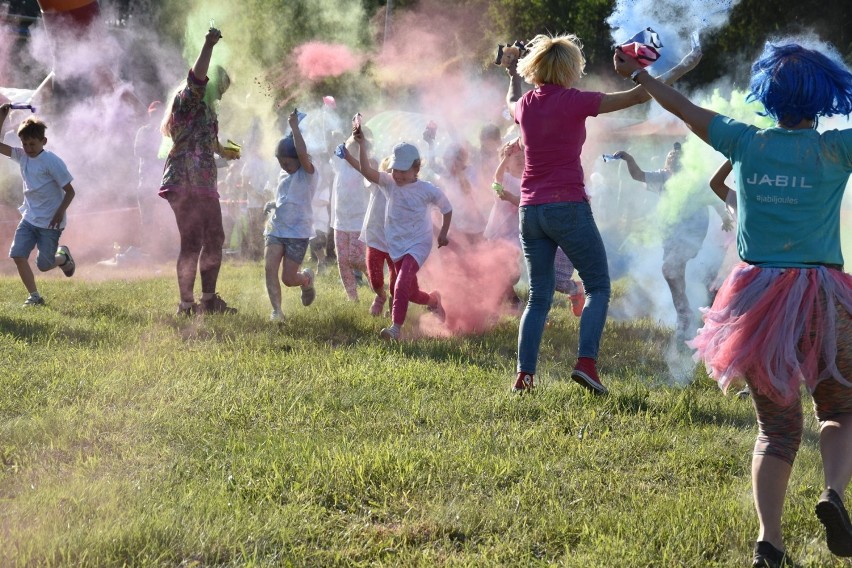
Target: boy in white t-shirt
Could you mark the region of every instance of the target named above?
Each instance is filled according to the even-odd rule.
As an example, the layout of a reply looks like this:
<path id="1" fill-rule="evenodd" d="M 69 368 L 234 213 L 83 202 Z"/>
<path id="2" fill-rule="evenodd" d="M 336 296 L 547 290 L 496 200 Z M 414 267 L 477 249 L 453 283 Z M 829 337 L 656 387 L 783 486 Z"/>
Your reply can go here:
<path id="1" fill-rule="evenodd" d="M 419 289 L 416 276 L 431 251 L 433 234 L 430 212 L 431 207 L 437 207 L 443 216 L 442 226 L 437 237 L 438 247 L 449 245 L 448 232 L 452 216 L 452 206 L 441 190 L 432 184 L 418 179 L 421 163 L 419 152 L 415 146 L 407 143 L 400 143 L 395 146 L 390 167 L 392 174 L 380 172 L 371 165 L 361 128 L 355 127 L 352 133 L 360 147 L 359 156 L 360 171 L 365 178 L 379 186 L 380 190 L 387 198 L 385 232 L 389 253 L 397 271 L 392 304 L 392 325 L 381 330 L 380 335 L 387 340 L 398 340 L 406 317 L 409 301 L 426 306 L 441 322 L 446 319 L 439 292 L 435 291 L 428 294 Z"/>
<path id="2" fill-rule="evenodd" d="M 281 167 L 275 200 L 267 204 L 266 210 L 272 213 L 265 232 L 265 278 L 267 291 L 272 307 L 270 321 L 283 322 L 281 306 L 281 283 L 288 287 L 301 287 L 301 303 L 307 307 L 315 300 L 314 272 L 309 268 L 299 271 L 314 232 L 312 202 L 317 185 L 318 177 L 299 126 L 298 112 L 294 110 L 289 116 L 290 133 L 279 141 L 275 153 Z"/>
<path id="3" fill-rule="evenodd" d="M 23 180 L 23 203 L 19 209 L 22 219 L 16 230 L 9 255 L 15 262 L 21 279 L 29 294 L 23 306 L 38 306 L 46 303 L 37 290 L 34 274 L 29 264 L 29 255 L 35 247 L 39 248 L 36 263 L 39 270 L 45 272 L 58 266 L 68 278 L 75 273 L 75 264 L 67 246 L 59 246 L 59 239 L 66 223 L 65 213 L 75 194 L 71 184 L 72 178 L 65 164 L 58 156 L 44 149 L 47 139 L 45 135 L 46 126 L 39 118 L 31 117 L 23 121 L 17 131 L 23 148 L 12 147 L 0 142 L 0 153 L 18 162 Z M 0 130 L 7 117 L 11 104 L 0 105 Z"/>

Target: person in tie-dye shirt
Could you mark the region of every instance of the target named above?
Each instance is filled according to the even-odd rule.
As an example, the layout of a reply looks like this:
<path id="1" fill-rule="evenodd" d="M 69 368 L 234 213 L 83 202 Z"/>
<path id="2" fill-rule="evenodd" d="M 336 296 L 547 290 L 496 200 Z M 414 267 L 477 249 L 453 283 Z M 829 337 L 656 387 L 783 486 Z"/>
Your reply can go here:
<path id="1" fill-rule="evenodd" d="M 214 153 L 231 160 L 238 158 L 239 152 L 222 147 L 218 140 L 218 125 L 215 106 L 229 86 L 230 80 L 224 69 L 218 66 L 214 67 L 212 81 L 207 75 L 213 48 L 222 37 L 220 31 L 212 27 L 206 35 L 204 44 L 195 63 L 189 72 L 186 84 L 175 94 L 165 115 L 162 130 L 173 144 L 166 158 L 160 196 L 167 199 L 174 212 L 181 243 L 177 264 L 177 271 L 180 300 L 177 314 L 190 315 L 196 313 L 236 313 L 216 294 L 216 285 L 221 264 L 224 235 L 217 183 L 217 175 Z M 193 300 L 196 271 L 200 272 L 202 295 L 200 305 Z"/>

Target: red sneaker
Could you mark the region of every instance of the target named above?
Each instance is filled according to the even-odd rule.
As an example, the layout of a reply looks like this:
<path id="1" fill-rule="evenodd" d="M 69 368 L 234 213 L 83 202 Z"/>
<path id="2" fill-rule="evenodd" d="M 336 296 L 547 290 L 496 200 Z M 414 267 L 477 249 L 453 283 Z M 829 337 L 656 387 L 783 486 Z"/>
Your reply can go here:
<path id="1" fill-rule="evenodd" d="M 527 373 L 519 372 L 515 383 L 511 390 L 514 393 L 518 393 L 531 392 L 535 388 L 534 379 L 534 375 Z"/>
<path id="2" fill-rule="evenodd" d="M 574 369 L 571 374 L 571 378 L 580 385 L 590 390 L 594 393 L 600 395 L 607 394 L 609 390 L 601 383 L 596 370 L 596 363 L 594 359 L 586 357 L 579 357 Z"/>

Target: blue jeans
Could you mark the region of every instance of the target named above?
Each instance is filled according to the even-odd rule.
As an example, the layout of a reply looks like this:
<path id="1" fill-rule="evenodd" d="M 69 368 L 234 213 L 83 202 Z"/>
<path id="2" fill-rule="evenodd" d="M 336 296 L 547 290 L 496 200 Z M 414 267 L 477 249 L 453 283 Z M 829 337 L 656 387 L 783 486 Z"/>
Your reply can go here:
<path id="1" fill-rule="evenodd" d="M 518 372 L 535 373 L 541 339 L 555 289 L 554 257 L 557 247 L 561 247 L 575 267 L 584 284 L 587 300 L 580 320 L 578 356 L 597 359 L 600 341 L 605 323 L 611 291 L 606 252 L 588 202 L 563 202 L 520 207 L 520 235 L 530 282 L 530 297 L 520 323 L 518 342 Z"/>

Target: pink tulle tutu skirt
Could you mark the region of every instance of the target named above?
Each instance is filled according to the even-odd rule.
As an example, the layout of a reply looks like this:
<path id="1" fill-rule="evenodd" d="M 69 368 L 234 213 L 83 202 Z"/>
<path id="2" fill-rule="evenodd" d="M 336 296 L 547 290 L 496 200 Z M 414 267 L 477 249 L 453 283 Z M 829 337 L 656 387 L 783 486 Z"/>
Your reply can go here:
<path id="1" fill-rule="evenodd" d="M 695 361 L 703 360 L 709 373 L 725 392 L 733 381 L 746 378 L 752 387 L 778 404 L 789 405 L 798 399 L 800 386 L 803 382 L 811 393 L 821 380 L 832 377 L 842 384 L 852 387 L 851 377 L 842 377 L 836 363 L 838 341 L 849 342 L 849 337 L 837 337 L 838 318 L 848 318 L 852 310 L 852 276 L 839 270 L 825 267 L 807 268 L 764 268 L 740 262 L 733 270 L 720 289 L 712 305 L 704 314 L 704 325 L 689 345 L 696 350 Z"/>

